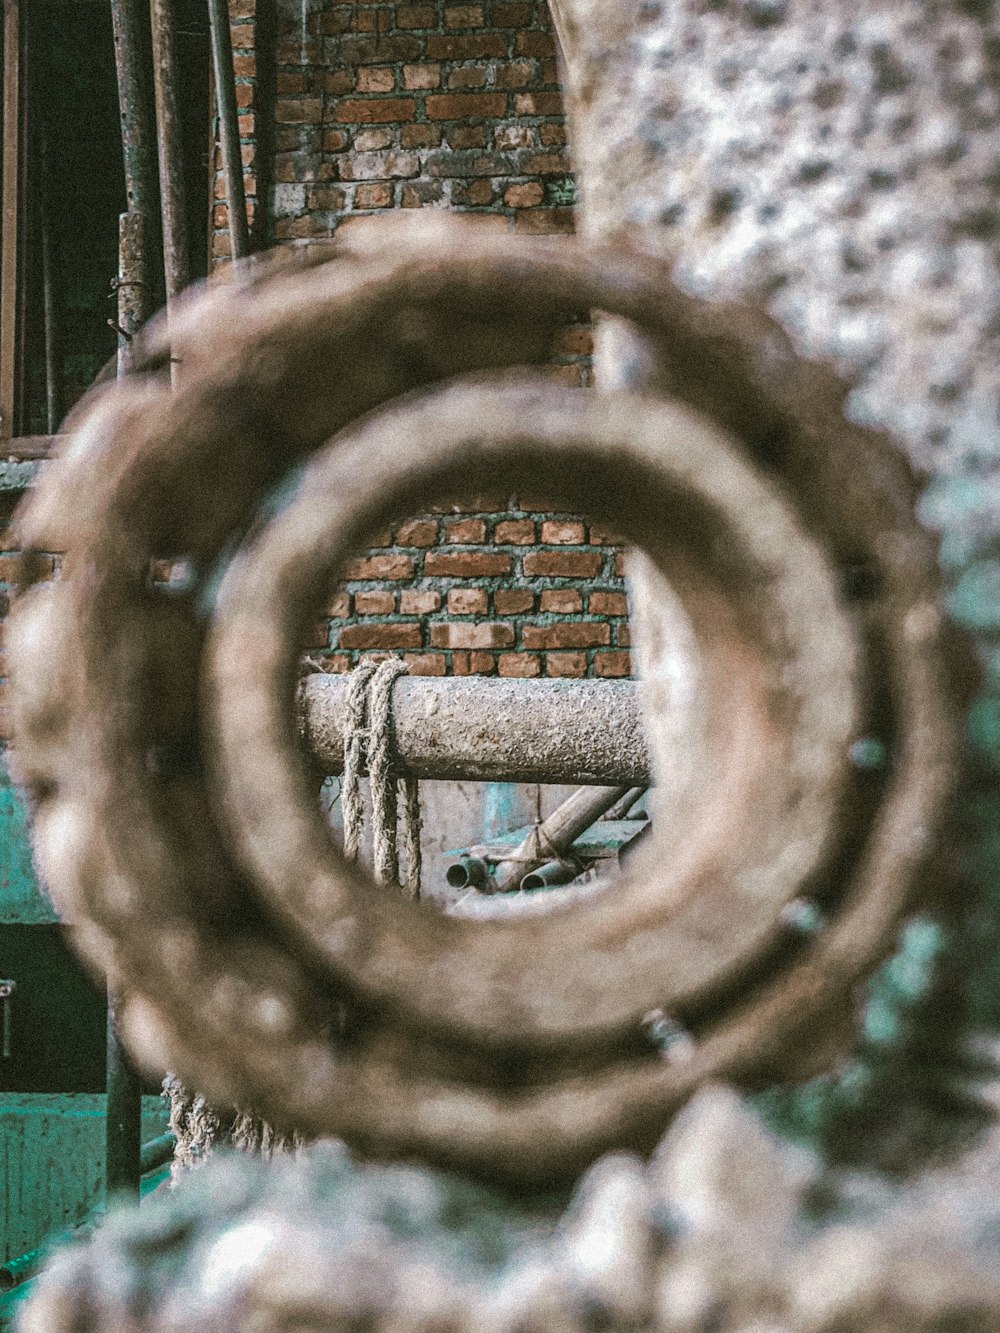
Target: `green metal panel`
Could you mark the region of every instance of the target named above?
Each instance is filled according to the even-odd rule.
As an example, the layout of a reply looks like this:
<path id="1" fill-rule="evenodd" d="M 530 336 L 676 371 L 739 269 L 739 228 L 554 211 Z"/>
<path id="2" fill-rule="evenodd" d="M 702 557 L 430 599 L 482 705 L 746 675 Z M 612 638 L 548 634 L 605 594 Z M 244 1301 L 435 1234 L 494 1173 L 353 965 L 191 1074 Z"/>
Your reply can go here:
<path id="1" fill-rule="evenodd" d="M 50 1235 L 80 1224 L 95 1208 L 104 1206 L 105 1100 L 104 1094 L 0 1094 L 0 1248 L 5 1262 L 39 1246 Z M 156 1095 L 143 1098 L 143 1142 L 166 1132 L 168 1113 L 165 1101 Z"/>
<path id="2" fill-rule="evenodd" d="M 0 751 L 0 922 L 23 924 L 38 924 L 51 923 L 58 920 L 55 910 L 39 886 L 32 863 L 27 810 L 24 801 L 10 779 L 6 756 Z"/>

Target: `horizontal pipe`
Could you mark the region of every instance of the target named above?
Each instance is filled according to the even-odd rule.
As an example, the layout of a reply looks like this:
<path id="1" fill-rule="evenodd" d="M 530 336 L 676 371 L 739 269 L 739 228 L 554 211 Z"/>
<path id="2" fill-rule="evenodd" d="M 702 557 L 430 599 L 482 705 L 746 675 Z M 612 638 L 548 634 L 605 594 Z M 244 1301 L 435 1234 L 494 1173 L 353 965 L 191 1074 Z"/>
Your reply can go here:
<path id="1" fill-rule="evenodd" d="M 522 877 L 519 888 L 524 892 L 568 883 L 580 873 L 580 866 L 572 862 L 560 859 L 548 861 Z"/>
<path id="2" fill-rule="evenodd" d="M 638 685 L 631 681 L 584 680 L 580 681 L 410 677 L 398 680 L 393 692 L 393 717 L 396 749 L 403 773 L 422 779 L 552 783 L 579 786 L 636 786 L 649 784 L 649 761 L 640 717 Z M 300 725 L 305 742 L 320 770 L 329 774 L 341 773 L 349 677 L 315 673 L 305 678 L 301 691 Z"/>
<path id="3" fill-rule="evenodd" d="M 176 1139 L 173 1133 L 167 1132 L 143 1144 L 140 1151 L 140 1172 L 145 1175 L 158 1169 L 172 1161 L 176 1144 Z"/>
<path id="4" fill-rule="evenodd" d="M 525 838 L 494 871 L 493 880 L 497 892 L 507 892 L 520 887 L 525 876 L 552 861 L 561 860 L 577 838 L 625 795 L 626 787 L 580 787 L 540 823 L 535 825 Z"/>
<path id="5" fill-rule="evenodd" d="M 480 857 L 465 856 L 448 865 L 446 872 L 446 881 L 450 887 L 459 889 L 466 888 L 484 889 L 490 881 L 490 872 L 488 863 Z"/>

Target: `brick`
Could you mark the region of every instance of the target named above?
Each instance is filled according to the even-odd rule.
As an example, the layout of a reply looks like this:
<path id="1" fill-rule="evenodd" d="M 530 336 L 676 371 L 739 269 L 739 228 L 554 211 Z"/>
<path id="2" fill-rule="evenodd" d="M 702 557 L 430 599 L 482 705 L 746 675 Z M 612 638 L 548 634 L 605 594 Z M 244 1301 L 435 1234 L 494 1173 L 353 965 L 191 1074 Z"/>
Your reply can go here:
<path id="1" fill-rule="evenodd" d="M 523 520 L 505 520 L 497 523 L 494 532 L 494 541 L 498 544 L 531 545 L 536 541 L 536 529 L 533 521 L 525 519 Z"/>
<path id="2" fill-rule="evenodd" d="M 425 173 L 432 177 L 442 177 L 463 178 L 479 176 L 498 176 L 506 174 L 510 165 L 509 160 L 500 155 L 480 153 L 474 150 L 466 151 L 454 151 L 440 150 L 428 154 L 425 163 Z"/>
<path id="3" fill-rule="evenodd" d="M 395 594 L 389 591 L 373 590 L 357 591 L 354 596 L 355 614 L 360 615 L 389 615 L 395 611 Z"/>
<path id="4" fill-rule="evenodd" d="M 463 94 L 432 94 L 427 97 L 425 107 L 427 117 L 432 120 L 455 120 L 475 118 L 499 118 L 506 114 L 507 99 L 505 95 L 493 93 L 465 93 Z M 412 119 L 412 116 L 401 116 L 397 119 Z"/>
<path id="5" fill-rule="evenodd" d="M 393 191 L 391 186 L 383 183 L 371 183 L 358 186 L 355 191 L 354 202 L 355 208 L 364 209 L 391 208 L 393 203 Z"/>
<path id="6" fill-rule="evenodd" d="M 542 176 L 549 175 L 566 175 L 569 170 L 569 165 L 564 155 L 557 153 L 537 153 L 533 152 L 523 156 L 520 164 L 522 171 L 526 174 Z"/>
<path id="7" fill-rule="evenodd" d="M 474 518 L 466 518 L 446 522 L 444 526 L 445 532 L 445 540 L 450 543 L 472 544 L 481 543 L 486 540 L 486 524 L 482 519 Z"/>
<path id="8" fill-rule="evenodd" d="M 275 84 L 275 90 L 279 95 L 286 94 L 302 93 L 308 91 L 307 76 L 304 71 L 297 70 L 295 71 L 281 71 L 276 75 Z"/>
<path id="9" fill-rule="evenodd" d="M 623 545 L 622 539 L 610 529 L 602 524 L 590 524 L 589 539 L 592 544 L 606 546 L 619 546 Z"/>
<path id="10" fill-rule="evenodd" d="M 517 34 L 515 45 L 516 54 L 532 57 L 550 57 L 556 55 L 556 43 L 553 34 L 534 31 Z"/>
<path id="11" fill-rule="evenodd" d="M 482 65 L 463 65 L 452 70 L 448 77 L 447 85 L 449 89 L 479 89 L 485 87 L 487 80 L 487 68 Z"/>
<path id="12" fill-rule="evenodd" d="M 340 177 L 345 180 L 358 180 L 379 181 L 413 177 L 420 172 L 420 161 L 417 153 L 391 150 L 384 153 L 355 153 L 345 156 L 340 162 Z"/>
<path id="13" fill-rule="evenodd" d="M 597 575 L 603 562 L 602 554 L 595 552 L 565 551 L 535 551 L 524 554 L 524 573 L 531 577 L 557 577 L 592 578 Z"/>
<path id="14" fill-rule="evenodd" d="M 276 104 L 276 116 L 279 124 L 319 123 L 322 118 L 322 102 L 318 99 L 304 99 L 278 98 Z"/>
<path id="15" fill-rule="evenodd" d="M 615 643 L 617 647 L 632 648 L 631 626 L 627 623 L 621 623 L 615 626 Z"/>
<path id="16" fill-rule="evenodd" d="M 511 3 L 507 4 L 499 4 L 492 6 L 490 20 L 493 25 L 499 28 L 514 28 L 527 27 L 531 21 L 532 9 L 531 5 L 524 3 Z"/>
<path id="17" fill-rule="evenodd" d="M 343 95 L 351 91 L 354 85 L 354 80 L 352 72 L 345 70 L 326 70 L 323 77 L 323 88 L 326 93 L 338 96 Z"/>
<path id="18" fill-rule="evenodd" d="M 350 137 L 345 131 L 341 130 L 324 129 L 322 141 L 323 152 L 341 152 L 350 145 Z"/>
<path id="19" fill-rule="evenodd" d="M 519 116 L 562 116 L 564 112 L 562 96 L 559 92 L 550 93 L 544 92 L 533 92 L 515 95 L 515 114 Z"/>
<path id="20" fill-rule="evenodd" d="M 610 627 L 606 622 L 563 621 L 545 626 L 524 625 L 522 632 L 522 641 L 526 649 L 575 649 L 596 647 L 610 644 Z"/>
<path id="21" fill-rule="evenodd" d="M 412 589 L 404 589 L 400 595 L 400 613 L 407 615 L 424 615 L 433 613 L 441 609 L 442 603 L 441 594 L 430 590 Z"/>
<path id="22" fill-rule="evenodd" d="M 629 611 L 627 597 L 623 592 L 611 591 L 595 591 L 590 594 L 588 600 L 588 608 L 591 614 L 606 616 L 627 616 Z"/>
<path id="23" fill-rule="evenodd" d="M 596 653 L 594 659 L 595 674 L 600 677 L 627 677 L 631 675 L 631 658 L 628 652 L 605 651 Z"/>
<path id="24" fill-rule="evenodd" d="M 494 592 L 494 610 L 497 614 L 504 615 L 522 614 L 534 610 L 535 594 L 529 590 L 517 589 L 502 589 Z"/>
<path id="25" fill-rule="evenodd" d="M 340 122 L 349 124 L 358 123 L 362 124 L 391 123 L 414 120 L 416 115 L 416 104 L 413 98 L 397 98 L 343 99 L 337 104 L 336 117 Z"/>
<path id="26" fill-rule="evenodd" d="M 499 553 L 430 551 L 425 558 L 425 572 L 428 576 L 463 577 L 493 577 L 511 573 L 512 563 L 510 557 Z"/>
<path id="27" fill-rule="evenodd" d="M 549 209 L 538 208 L 520 212 L 516 216 L 515 231 L 527 234 L 572 234 L 575 229 L 574 209 L 568 206 Z"/>
<path id="28" fill-rule="evenodd" d="M 342 591 L 338 591 L 331 598 L 326 607 L 326 613 L 332 617 L 342 619 L 350 616 L 350 595 Z"/>
<path id="29" fill-rule="evenodd" d="M 463 125 L 450 126 L 447 133 L 448 146 L 457 150 L 480 148 L 485 148 L 487 143 L 487 136 L 486 127 L 482 125 Z"/>
<path id="30" fill-rule="evenodd" d="M 401 197 L 401 207 L 406 208 L 419 208 L 427 206 L 433 206 L 441 202 L 444 196 L 444 187 L 441 181 L 419 181 L 404 186 Z"/>
<path id="31" fill-rule="evenodd" d="M 546 544 L 560 544 L 567 545 L 585 543 L 586 532 L 584 524 L 580 521 L 556 519 L 542 522 L 541 537 L 542 542 Z"/>
<path id="32" fill-rule="evenodd" d="M 400 141 L 403 148 L 418 148 L 435 147 L 441 143 L 442 127 L 423 124 L 409 124 L 401 126 L 400 135 Z"/>
<path id="33" fill-rule="evenodd" d="M 396 33 L 389 35 L 350 34 L 341 38 L 337 45 L 338 62 L 347 67 L 365 64 L 393 64 L 418 59 L 423 53 L 423 43 L 421 39 L 405 33 Z"/>
<path id="34" fill-rule="evenodd" d="M 438 523 L 431 519 L 415 519 L 406 522 L 399 527 L 396 532 L 396 543 L 401 546 L 424 548 L 434 546 L 438 539 Z"/>
<path id="35" fill-rule="evenodd" d="M 398 554 L 389 554 L 355 558 L 348 563 L 345 573 L 346 578 L 354 580 L 376 580 L 393 581 L 411 579 L 414 573 L 414 562 L 411 556 Z"/>
<path id="36" fill-rule="evenodd" d="M 442 653 L 404 653 L 403 660 L 408 667 L 411 675 L 420 676 L 444 676 L 447 672 L 447 657 Z"/>
<path id="37" fill-rule="evenodd" d="M 533 141 L 532 137 L 533 132 L 530 127 L 514 125 L 505 125 L 496 128 L 494 139 L 496 147 L 500 149 L 523 149 L 531 146 Z"/>
<path id="38" fill-rule="evenodd" d="M 542 591 L 540 598 L 540 608 L 543 613 L 570 614 L 580 614 L 583 609 L 582 593 L 574 589 L 555 589 Z"/>
<path id="39" fill-rule="evenodd" d="M 435 10 L 432 5 L 400 5 L 396 7 L 395 16 L 396 26 L 401 29 L 418 29 L 434 27 L 436 19 Z"/>
<path id="40" fill-rule="evenodd" d="M 542 662 L 538 655 L 529 653 L 504 653 L 499 656 L 497 666 L 500 677 L 517 678 L 531 678 L 541 676 Z"/>
<path id="41" fill-rule="evenodd" d="M 452 202 L 454 206 L 483 207 L 490 205 L 495 197 L 495 191 L 491 180 L 487 176 L 467 181 L 454 181 L 452 192 Z"/>
<path id="42" fill-rule="evenodd" d="M 545 667 L 547 676 L 562 678 L 584 678 L 587 673 L 587 659 L 585 653 L 563 652 L 550 653 L 545 654 Z"/>
<path id="43" fill-rule="evenodd" d="M 449 591 L 447 598 L 447 605 L 448 613 L 452 615 L 486 615 L 488 608 L 488 594 L 483 588 L 454 588 Z"/>
<path id="44" fill-rule="evenodd" d="M 514 646 L 515 632 L 512 624 L 499 622 L 452 622 L 448 623 L 435 623 L 430 626 L 430 642 L 432 647 L 450 649 L 494 649 Z"/>
<path id="45" fill-rule="evenodd" d="M 364 649 L 416 648 L 422 646 L 423 627 L 417 623 L 405 622 L 386 622 L 368 625 L 349 625 L 341 628 L 339 638 L 339 647 L 357 650 Z"/>
<path id="46" fill-rule="evenodd" d="M 493 675 L 496 670 L 496 660 L 493 654 L 481 651 L 474 652 L 455 652 L 452 657 L 452 670 L 454 675 Z"/>
<path id="47" fill-rule="evenodd" d="M 539 127 L 539 137 L 542 144 L 546 146 L 561 146 L 567 144 L 567 131 L 565 125 L 548 123 Z"/>
<path id="48" fill-rule="evenodd" d="M 383 66 L 365 66 L 358 70 L 355 85 L 356 91 L 368 93 L 385 93 L 393 91 L 395 86 L 395 72 L 391 67 Z"/>
<path id="49" fill-rule="evenodd" d="M 334 9 L 328 10 L 320 16 L 320 31 L 323 36 L 338 36 L 348 31 L 353 17 L 351 7 L 343 6 Z"/>
<path id="50" fill-rule="evenodd" d="M 403 66 L 403 87 L 408 90 L 430 90 L 440 86 L 441 76 L 441 68 L 439 64 L 412 64 Z"/>
<path id="51" fill-rule="evenodd" d="M 445 26 L 452 29 L 461 28 L 482 27 L 484 22 L 484 14 L 481 5 L 463 5 L 446 7 L 444 11 L 444 18 Z"/>
<path id="52" fill-rule="evenodd" d="M 504 64 L 496 68 L 494 86 L 503 89 L 522 89 L 537 81 L 537 68 L 530 62 L 514 62 L 508 64 Z"/>
<path id="53" fill-rule="evenodd" d="M 386 127 L 371 127 L 355 131 L 353 142 L 354 156 L 361 154 L 372 154 L 389 147 L 393 138 L 393 129 Z"/>
<path id="54" fill-rule="evenodd" d="M 518 183 L 508 186 L 504 193 L 504 202 L 511 207 L 518 208 L 535 207 L 542 203 L 544 196 L 544 189 L 537 181 Z"/>
<path id="55" fill-rule="evenodd" d="M 306 195 L 306 206 L 311 211 L 342 211 L 345 205 L 346 197 L 343 190 L 334 186 L 323 184 L 309 186 Z"/>
<path id="56" fill-rule="evenodd" d="M 426 54 L 430 59 L 447 60 L 479 59 L 488 57 L 501 58 L 507 55 L 507 42 L 500 33 L 484 33 L 461 35 L 428 35 L 426 42 Z"/>
<path id="57" fill-rule="evenodd" d="M 624 554 L 620 552 L 614 555 L 613 566 L 614 572 L 618 577 L 623 577 L 625 573 L 625 561 Z"/>

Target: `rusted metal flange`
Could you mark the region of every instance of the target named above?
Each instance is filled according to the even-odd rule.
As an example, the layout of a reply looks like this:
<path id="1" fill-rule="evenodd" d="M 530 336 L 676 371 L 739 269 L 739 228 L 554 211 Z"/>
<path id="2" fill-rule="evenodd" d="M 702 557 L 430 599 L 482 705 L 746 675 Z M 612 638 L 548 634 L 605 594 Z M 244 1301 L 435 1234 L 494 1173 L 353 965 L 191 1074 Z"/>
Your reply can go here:
<path id="1" fill-rule="evenodd" d="M 662 267 L 627 251 L 535 242 L 522 246 L 446 221 L 394 236 L 392 246 L 193 299 L 171 319 L 171 342 L 185 369 L 173 396 L 153 367 L 95 395 L 77 419 L 68 452 L 20 516 L 26 571 L 10 634 L 20 771 L 36 796 L 38 861 L 64 912 L 84 923 L 85 948 L 118 971 L 130 993 L 122 1024 L 135 1049 L 221 1101 L 253 1106 L 279 1125 L 339 1134 L 381 1153 L 416 1154 L 518 1180 L 569 1172 L 612 1144 L 652 1142 L 670 1110 L 707 1076 L 757 1079 L 848 1005 L 853 987 L 887 951 L 941 834 L 957 764 L 958 729 L 932 544 L 913 521 L 913 483 L 888 441 L 844 421 L 841 385 L 793 356 L 778 330 L 755 312 L 706 306 L 679 293 Z M 697 691 L 677 735 L 689 762 L 676 785 L 676 843 L 638 868 L 621 890 L 544 920 L 484 923 L 442 918 L 380 892 L 341 863 L 316 812 L 294 732 L 296 634 L 350 550 L 385 519 L 437 499 L 447 484 L 524 481 L 565 503 L 613 521 L 669 571 L 697 642 Z M 636 321 L 676 371 L 679 405 L 595 400 L 537 385 L 460 385 L 375 416 L 323 451 L 297 501 L 238 556 L 205 636 L 205 604 L 220 554 L 239 539 L 272 486 L 349 422 L 401 393 L 457 374 L 543 359 L 563 322 L 592 307 Z M 663 1010 L 691 1032 L 682 1057 L 664 1058 L 640 1025 L 649 1009 Z M 168 595 L 149 579 L 154 558 L 188 559 L 198 574 L 186 596 Z M 791 940 L 788 925 L 802 896 L 819 899 L 829 925 L 815 937 Z M 61 583 L 34 583 L 32 551 L 66 551 Z"/>

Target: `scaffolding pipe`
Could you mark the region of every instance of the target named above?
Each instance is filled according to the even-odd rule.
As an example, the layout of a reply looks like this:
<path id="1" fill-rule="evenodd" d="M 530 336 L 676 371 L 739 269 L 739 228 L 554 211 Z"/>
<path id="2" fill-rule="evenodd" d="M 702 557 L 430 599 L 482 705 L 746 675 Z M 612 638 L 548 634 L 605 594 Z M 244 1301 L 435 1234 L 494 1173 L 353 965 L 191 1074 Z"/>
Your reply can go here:
<path id="1" fill-rule="evenodd" d="M 143 212 L 155 207 L 154 133 L 144 55 L 148 49 L 142 20 L 143 10 L 141 0 L 111 0 L 127 203 L 129 212 Z"/>
<path id="2" fill-rule="evenodd" d="M 516 849 L 495 868 L 493 878 L 497 893 L 518 889 L 525 878 L 551 862 L 560 862 L 575 840 L 626 794 L 627 786 L 582 788 L 575 792 L 544 820 L 535 826 Z"/>
<path id="3" fill-rule="evenodd" d="M 190 265 L 185 197 L 185 185 L 181 122 L 177 97 L 179 82 L 175 36 L 174 0 L 151 0 L 151 28 L 156 120 L 156 127 L 164 266 L 168 312 L 174 298 L 190 283 Z"/>
<path id="4" fill-rule="evenodd" d="M 422 779 L 520 783 L 554 783 L 578 786 L 620 785 L 619 798 L 630 787 L 649 784 L 649 761 L 639 712 L 639 686 L 633 681 L 586 680 L 582 681 L 403 677 L 394 686 L 392 702 L 395 748 L 402 773 Z M 300 729 L 314 762 L 326 775 L 342 772 L 349 677 L 316 673 L 305 678 L 300 691 Z"/>
<path id="5" fill-rule="evenodd" d="M 57 287 L 55 279 L 49 205 L 50 191 L 49 156 L 44 113 L 39 109 L 39 155 L 40 185 L 37 195 L 38 202 L 42 281 L 45 379 L 46 391 L 46 419 L 48 432 L 55 435 L 62 416 L 62 388 L 57 325 Z"/>
<path id="6" fill-rule="evenodd" d="M 230 20 L 227 0 L 209 0 L 209 15 L 219 135 L 228 212 L 231 253 L 234 264 L 249 253 L 249 237 L 237 106 Z"/>

